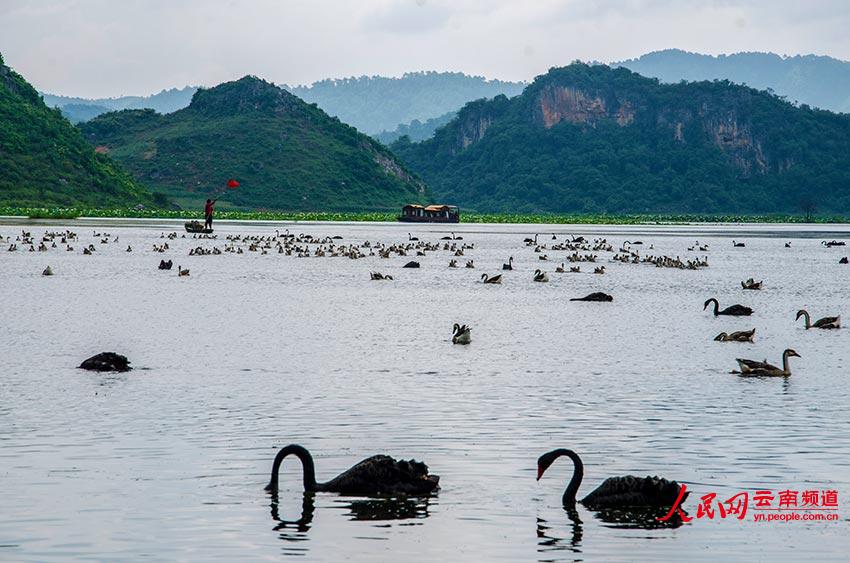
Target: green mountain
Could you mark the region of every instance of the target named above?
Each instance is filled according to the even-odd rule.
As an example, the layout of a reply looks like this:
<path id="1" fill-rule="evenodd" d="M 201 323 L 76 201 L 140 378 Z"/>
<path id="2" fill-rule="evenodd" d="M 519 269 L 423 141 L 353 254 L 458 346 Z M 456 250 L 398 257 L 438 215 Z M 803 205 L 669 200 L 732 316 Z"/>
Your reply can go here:
<path id="1" fill-rule="evenodd" d="M 211 195 L 222 194 L 222 201 L 236 207 L 299 210 L 361 210 L 394 209 L 406 202 L 424 200 L 425 186 L 405 169 L 395 156 L 379 143 L 275 85 L 248 75 L 240 80 L 197 91 L 188 107 L 163 116 L 151 110 L 128 110 L 104 114 L 80 126 L 86 138 L 119 161 L 141 182 L 172 195 L 180 205 L 194 206 Z M 237 178 L 242 186 L 234 190 L 221 190 L 229 178 Z"/>
<path id="2" fill-rule="evenodd" d="M 392 131 L 399 125 L 417 120 L 422 121 L 442 116 L 447 113 L 456 111 L 469 101 L 501 95 L 514 96 L 521 92 L 525 84 L 495 80 L 453 72 L 429 72 L 409 72 L 398 78 L 377 76 L 322 80 L 309 86 L 285 87 L 292 93 L 309 102 L 313 102 L 328 113 L 368 134 L 377 134 L 383 131 Z"/>
<path id="3" fill-rule="evenodd" d="M 850 116 L 795 106 L 774 95 L 724 81 L 663 84 L 627 70 L 577 63 L 540 75 L 520 96 L 467 104 L 453 121 L 437 131 L 433 138 L 417 144 L 403 138 L 390 147 L 429 184 L 437 200 L 483 211 L 610 212 L 798 212 L 802 207 L 842 213 L 850 212 Z"/>
<path id="4" fill-rule="evenodd" d="M 187 106 L 198 88 L 187 86 L 181 89 L 173 88 L 148 96 L 125 96 L 110 98 L 90 99 L 57 95 L 46 93 L 41 94 L 47 106 L 59 108 L 66 117 L 73 123 L 77 123 L 90 120 L 100 114 L 127 109 L 152 109 L 159 113 L 169 113 Z"/>
<path id="5" fill-rule="evenodd" d="M 57 205 L 62 206 L 86 205 L 91 206 L 112 207 L 151 203 L 152 196 L 106 156 L 95 152 L 82 136 L 57 110 L 47 107 L 36 90 L 22 77 L 6 66 L 0 55 L 0 205 L 25 206 Z"/>
<path id="6" fill-rule="evenodd" d="M 770 89 L 789 100 L 837 112 L 850 112 L 850 63 L 827 56 L 806 55 L 786 56 L 762 52 L 746 52 L 715 56 L 688 52 L 677 49 L 667 49 L 646 54 L 638 58 L 615 63 L 611 66 L 622 66 L 647 77 L 655 77 L 664 82 L 673 83 L 680 81 L 721 80 L 725 79 L 759 89 Z"/>

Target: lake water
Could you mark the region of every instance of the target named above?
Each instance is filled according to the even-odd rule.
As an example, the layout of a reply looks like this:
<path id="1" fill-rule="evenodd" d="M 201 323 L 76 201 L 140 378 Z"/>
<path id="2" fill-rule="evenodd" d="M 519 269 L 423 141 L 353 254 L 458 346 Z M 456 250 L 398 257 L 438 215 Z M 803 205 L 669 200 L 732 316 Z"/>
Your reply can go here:
<path id="1" fill-rule="evenodd" d="M 345 237 L 336 243 L 405 242 L 408 233 L 435 243 L 450 229 L 439 226 L 354 224 L 217 224 L 218 240 L 161 239 L 159 234 L 180 228 L 176 223 L 113 222 L 106 226 L 75 222 L 75 251 L 7 252 L 9 241 L 0 242 L 0 560 L 277 560 L 290 555 L 306 561 L 473 561 L 846 560 L 850 534 L 850 349 L 847 330 L 807 332 L 794 315 L 803 306 L 816 318 L 850 312 L 850 267 L 837 264 L 850 250 L 823 247 L 820 240 L 850 236 L 846 228 L 714 226 L 685 227 L 455 226 L 455 231 L 475 247 L 448 269 L 449 251 L 428 252 L 426 257 L 302 258 L 270 252 L 187 257 L 190 247 L 224 248 L 226 234 L 270 235 L 287 227 L 294 233 Z M 557 447 L 573 448 L 585 459 L 581 497 L 610 475 L 659 475 L 684 482 L 693 493 L 684 506 L 694 520 L 677 528 L 647 529 L 578 507 L 578 518 L 568 516 L 559 500 L 573 467 L 564 457 L 536 482 L 536 458 Z M 327 493 L 303 496 L 297 459 L 285 462 L 277 503 L 264 490 L 277 447 L 298 442 L 314 453 L 319 480 L 328 479 L 372 453 L 424 460 L 441 479 L 442 489 L 432 498 L 394 502 L 349 498 Z M 751 509 L 744 520 L 696 518 L 699 496 L 714 492 L 720 498 L 760 490 L 837 490 L 839 521 L 754 522 Z M 550 246 L 552 233 L 604 237 L 617 248 L 626 239 L 645 241 L 640 254 L 709 257 L 710 267 L 695 271 L 608 262 L 611 253 L 599 253 L 606 275 L 553 273 L 568 252 L 547 250 L 546 263 L 522 240 L 536 232 Z M 737 356 L 776 363 L 787 346 L 797 349 L 790 378 L 740 378 L 731 374 Z M 82 360 L 102 350 L 127 354 L 136 369 L 126 374 L 98 374 L 75 369 Z M 755 308 L 751 318 L 715 318 L 702 308 L 708 297 Z M 755 344 L 713 342 L 717 332 L 757 328 Z M 66 227 L 5 222 L 0 234 L 14 238 L 24 228 L 36 235 Z M 500 287 L 479 283 L 481 273 L 497 274 L 510 255 L 516 260 Z M 454 321 L 473 326 L 470 346 L 450 344 Z M 594 291 L 611 293 L 613 303 L 579 303 L 567 301 Z M 764 291 L 742 291 L 741 279 L 764 279 Z M 370 282 L 370 269 L 393 275 L 392 282 Z M 532 283 L 532 271 L 542 266 L 551 283 Z M 696 239 L 711 246 L 709 252 L 687 252 Z M 175 261 L 172 272 L 156 269 L 162 258 Z M 101 244 L 94 231 L 111 233 L 110 244 Z M 420 260 L 420 270 L 400 268 L 407 260 Z M 189 277 L 177 277 L 177 264 L 192 269 Z M 162 255 L 151 248 L 165 241 L 171 248 Z M 80 252 L 90 242 L 98 249 L 89 257 Z M 746 248 L 733 248 L 731 239 L 746 240 Z M 40 275 L 48 264 L 56 275 Z"/>

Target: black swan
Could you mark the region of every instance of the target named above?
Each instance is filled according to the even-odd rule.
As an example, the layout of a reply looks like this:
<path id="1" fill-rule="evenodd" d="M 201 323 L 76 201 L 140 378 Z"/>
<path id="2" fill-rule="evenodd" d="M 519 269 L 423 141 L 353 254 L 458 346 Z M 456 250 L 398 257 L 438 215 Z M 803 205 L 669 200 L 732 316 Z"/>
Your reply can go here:
<path id="1" fill-rule="evenodd" d="M 508 263 L 503 264 L 502 269 L 503 270 L 513 270 L 512 265 L 513 258 L 511 257 L 509 257 L 509 259 Z"/>
<path id="2" fill-rule="evenodd" d="M 420 268 L 420 263 L 416 261 L 410 261 L 403 266 L 403 268 Z"/>
<path id="3" fill-rule="evenodd" d="M 680 486 L 677 482 L 657 477 L 648 477 L 623 476 L 609 478 L 580 501 L 586 507 L 592 510 L 611 508 L 642 507 L 672 507 L 679 497 Z M 574 464 L 574 473 L 563 495 L 563 504 L 565 508 L 573 508 L 576 503 L 576 494 L 583 478 L 583 464 L 578 454 L 568 449 L 557 449 L 541 455 L 538 461 L 538 481 L 557 458 L 564 456 L 571 458 Z M 681 500 L 684 502 L 689 493 L 685 492 Z"/>
<path id="4" fill-rule="evenodd" d="M 355 496 L 392 495 L 423 495 L 431 493 L 438 488 L 439 476 L 428 474 L 428 468 L 425 463 L 413 461 L 397 460 L 385 455 L 376 455 L 363 460 L 331 480 L 323 483 L 316 482 L 314 462 L 310 453 L 302 446 L 293 444 L 282 448 L 275 457 L 272 470 L 270 483 L 264 488 L 274 494 L 278 489 L 278 472 L 284 458 L 291 454 L 299 458 L 303 467 L 303 481 L 305 492 L 333 492 Z"/>
<path id="5" fill-rule="evenodd" d="M 108 371 L 119 372 L 131 371 L 130 362 L 125 356 L 111 352 L 102 352 L 85 360 L 80 364 L 79 368 L 91 371 L 108 372 Z"/>
<path id="6" fill-rule="evenodd" d="M 579 301 L 602 302 L 610 302 L 614 300 L 612 296 L 602 292 L 594 292 L 584 297 L 578 298 L 571 298 L 570 301 Z"/>
<path id="7" fill-rule="evenodd" d="M 719 311 L 719 304 L 716 298 L 710 298 L 704 302 L 704 310 L 708 308 L 709 304 L 714 303 L 714 307 L 713 314 L 716 316 L 722 315 L 729 316 L 750 316 L 754 311 L 749 307 L 738 304 L 733 305 Z"/>

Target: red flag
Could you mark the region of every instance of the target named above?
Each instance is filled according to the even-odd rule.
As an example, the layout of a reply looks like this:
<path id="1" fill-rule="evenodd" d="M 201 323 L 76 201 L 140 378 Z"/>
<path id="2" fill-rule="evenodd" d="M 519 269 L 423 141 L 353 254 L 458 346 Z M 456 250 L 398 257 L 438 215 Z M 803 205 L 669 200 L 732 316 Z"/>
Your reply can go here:
<path id="1" fill-rule="evenodd" d="M 240 186 L 240 183 L 236 180 L 232 178 L 228 180 L 227 185 L 228 188 L 234 189 Z"/>

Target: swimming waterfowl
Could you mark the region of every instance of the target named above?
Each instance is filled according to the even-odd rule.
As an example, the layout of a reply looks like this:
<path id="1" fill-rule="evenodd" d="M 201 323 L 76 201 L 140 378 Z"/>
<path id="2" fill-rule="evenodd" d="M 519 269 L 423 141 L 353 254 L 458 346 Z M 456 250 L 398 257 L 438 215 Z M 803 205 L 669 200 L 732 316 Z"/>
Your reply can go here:
<path id="1" fill-rule="evenodd" d="M 842 257 L 839 261 L 839 264 L 846 264 L 850 263 L 850 258 L 846 257 Z"/>
<path id="2" fill-rule="evenodd" d="M 466 268 L 470 269 L 475 268 L 474 261 L 475 260 L 468 260 L 466 263 L 465 268 Z"/>
<path id="3" fill-rule="evenodd" d="M 50 276 L 54 275 L 54 273 L 51 267 L 49 265 L 43 270 L 42 275 L 45 276 Z"/>
<path id="4" fill-rule="evenodd" d="M 741 282 L 742 288 L 746 290 L 761 290 L 762 288 L 763 281 L 755 282 L 753 278 L 749 278 L 748 280 Z"/>
<path id="5" fill-rule="evenodd" d="M 605 274 L 605 265 L 597 267 L 594 270 L 594 274 Z"/>
<path id="6" fill-rule="evenodd" d="M 451 259 L 449 263 L 449 268 L 457 268 L 457 262 L 455 259 Z"/>
<path id="7" fill-rule="evenodd" d="M 452 340 L 453 344 L 469 344 L 471 341 L 471 333 L 470 335 L 471 328 L 466 325 L 460 325 L 456 323 L 453 326 L 453 333 Z"/>
<path id="8" fill-rule="evenodd" d="M 667 508 L 673 506 L 678 499 L 681 487 L 677 482 L 657 477 L 638 477 L 629 475 L 618 477 L 610 477 L 580 501 L 586 507 L 592 510 L 611 508 L 626 508 L 649 507 Z M 539 481 L 545 472 L 555 460 L 562 456 L 568 456 L 574 463 L 574 473 L 562 497 L 563 507 L 570 509 L 576 506 L 576 496 L 584 475 L 582 459 L 573 451 L 568 449 L 556 449 L 540 456 L 537 463 L 537 480 Z M 683 502 L 689 493 L 685 492 L 682 498 Z"/>
<path id="9" fill-rule="evenodd" d="M 578 301 L 601 302 L 610 302 L 614 300 L 612 296 L 602 292 L 594 292 L 584 297 L 578 298 L 571 298 L 570 301 Z"/>
<path id="10" fill-rule="evenodd" d="M 131 370 L 130 363 L 127 357 L 113 352 L 102 352 L 85 360 L 77 367 L 91 371 L 108 372 L 106 371 L 125 372 Z"/>
<path id="11" fill-rule="evenodd" d="M 714 308 L 713 312 L 714 316 L 724 315 L 727 316 L 748 316 L 752 314 L 753 310 L 749 307 L 738 304 L 733 305 L 719 311 L 719 304 L 716 298 L 710 298 L 704 302 L 704 311 L 712 303 L 714 304 Z"/>
<path id="12" fill-rule="evenodd" d="M 278 491 L 278 472 L 283 460 L 289 455 L 294 455 L 300 459 L 303 469 L 303 484 L 306 492 L 334 492 L 354 496 L 397 495 L 428 495 L 438 488 L 439 476 L 429 475 L 427 464 L 413 460 L 397 460 L 385 455 L 376 455 L 365 459 L 331 480 L 324 483 L 316 483 L 314 461 L 309 451 L 299 445 L 293 444 L 281 449 L 274 458 L 270 482 L 264 489 L 274 494 Z"/>
<path id="13" fill-rule="evenodd" d="M 548 282 L 549 280 L 548 276 L 545 272 L 538 269 L 536 269 L 534 274 L 533 281 L 538 282 Z"/>
<path id="14" fill-rule="evenodd" d="M 188 269 L 183 269 L 178 264 L 178 276 L 180 277 L 189 276 L 190 274 L 190 270 Z"/>
<path id="15" fill-rule="evenodd" d="M 388 280 L 393 280 L 392 276 L 390 275 L 385 275 L 378 272 L 370 272 L 370 276 L 371 280 L 377 281 Z"/>
<path id="16" fill-rule="evenodd" d="M 791 242 L 786 242 L 785 244 L 785 248 L 791 248 Z"/>
<path id="17" fill-rule="evenodd" d="M 745 247 L 746 245 L 744 242 L 740 242 L 740 243 L 733 240 L 733 246 L 736 247 Z"/>
<path id="18" fill-rule="evenodd" d="M 419 238 L 417 237 L 413 237 L 410 232 L 409 234 L 408 232 L 409 241 L 419 241 Z"/>
<path id="19" fill-rule="evenodd" d="M 509 259 L 508 263 L 504 264 L 503 263 L 502 270 L 513 270 L 512 265 L 513 257 L 509 257 Z"/>
<path id="20" fill-rule="evenodd" d="M 173 264 L 172 260 L 164 261 L 166 260 L 161 260 L 158 269 L 163 270 L 171 270 Z"/>
<path id="21" fill-rule="evenodd" d="M 726 332 L 722 332 L 713 339 L 716 341 L 727 342 L 731 341 L 740 342 L 753 342 L 753 338 L 756 330 L 755 328 L 748 331 L 738 331 L 727 334 Z"/>
<path id="22" fill-rule="evenodd" d="M 791 372 L 788 360 L 789 357 L 801 357 L 797 352 L 792 349 L 787 349 L 783 352 L 782 359 L 782 368 L 770 364 L 765 361 L 761 362 L 743 359 L 735 359 L 741 370 L 737 375 L 746 376 L 790 376 Z"/>
<path id="23" fill-rule="evenodd" d="M 814 323 L 811 323 L 809 314 L 805 309 L 801 309 L 796 313 L 795 321 L 798 320 L 802 316 L 805 320 L 805 328 L 808 329 L 812 328 L 825 329 L 836 329 L 840 328 L 840 316 L 830 317 L 826 317 L 819 319 Z"/>
<path id="24" fill-rule="evenodd" d="M 403 266 L 403 268 L 420 268 L 420 263 L 416 261 L 410 261 Z"/>
<path id="25" fill-rule="evenodd" d="M 500 274 L 492 277 L 488 276 L 485 272 L 481 277 L 482 281 L 486 284 L 501 284 L 502 279 L 502 275 Z"/>
<path id="26" fill-rule="evenodd" d="M 561 263 L 561 265 L 557 266 L 555 270 L 556 273 L 565 273 L 565 270 L 564 263 Z"/>

